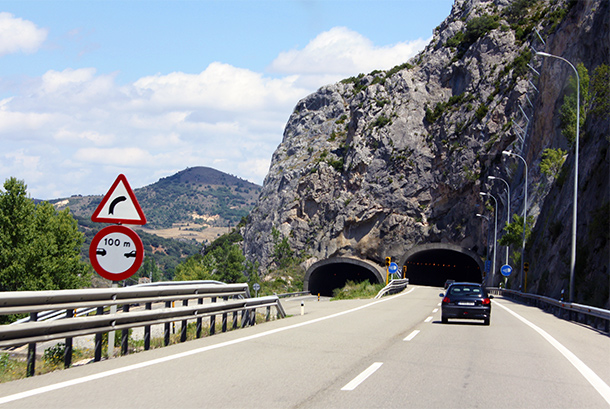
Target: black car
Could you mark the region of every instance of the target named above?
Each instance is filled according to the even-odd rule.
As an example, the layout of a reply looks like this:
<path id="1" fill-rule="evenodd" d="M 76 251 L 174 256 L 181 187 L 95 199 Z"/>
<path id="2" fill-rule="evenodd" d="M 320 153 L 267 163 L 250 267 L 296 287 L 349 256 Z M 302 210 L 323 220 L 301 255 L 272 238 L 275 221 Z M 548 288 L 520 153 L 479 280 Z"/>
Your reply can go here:
<path id="1" fill-rule="evenodd" d="M 485 325 L 490 325 L 491 307 L 491 300 L 493 296 L 489 295 L 482 284 L 472 283 L 453 283 L 448 288 L 445 294 L 439 294 L 443 298 L 441 306 L 441 319 L 443 323 L 447 323 L 449 318 L 470 319 L 474 319 L 483 320 Z"/>

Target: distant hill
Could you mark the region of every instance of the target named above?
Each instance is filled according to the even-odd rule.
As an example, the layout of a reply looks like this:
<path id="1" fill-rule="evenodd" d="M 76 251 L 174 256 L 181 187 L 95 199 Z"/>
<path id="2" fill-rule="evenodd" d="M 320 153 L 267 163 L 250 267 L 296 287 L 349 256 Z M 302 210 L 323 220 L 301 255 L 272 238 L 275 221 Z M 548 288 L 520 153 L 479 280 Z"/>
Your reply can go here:
<path id="1" fill-rule="evenodd" d="M 208 167 L 193 167 L 164 178 L 153 184 L 140 188 L 134 188 L 135 195 L 147 219 L 146 228 L 151 229 L 164 229 L 189 226 L 190 231 L 199 228 L 216 227 L 236 225 L 253 208 L 261 190 L 258 185 Z M 50 201 L 60 210 L 68 206 L 74 215 L 84 219 L 91 216 L 104 196 L 77 196 Z"/>

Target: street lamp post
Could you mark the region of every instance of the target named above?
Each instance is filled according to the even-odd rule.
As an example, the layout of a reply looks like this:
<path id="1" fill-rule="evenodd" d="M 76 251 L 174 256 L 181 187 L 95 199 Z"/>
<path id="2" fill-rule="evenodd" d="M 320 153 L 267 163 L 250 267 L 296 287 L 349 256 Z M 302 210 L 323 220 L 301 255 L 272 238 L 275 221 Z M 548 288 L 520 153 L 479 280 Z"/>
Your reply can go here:
<path id="1" fill-rule="evenodd" d="M 523 161 L 525 168 L 524 200 L 523 223 L 522 245 L 521 256 L 521 272 L 520 289 L 525 292 L 524 281 L 524 253 L 526 236 L 527 214 L 527 205 L 528 207 L 527 198 L 528 176 L 528 168 L 526 160 L 521 156 L 515 153 L 508 151 L 503 151 L 502 154 L 504 155 L 517 157 Z"/>
<path id="2" fill-rule="evenodd" d="M 506 220 L 507 227 L 510 223 L 510 214 L 511 202 L 510 187 L 507 181 L 502 178 L 497 177 L 493 176 L 488 176 L 488 180 L 499 180 L 503 182 L 506 186 L 507 188 L 507 222 Z M 509 247 L 510 247 L 507 243 L 506 250 L 506 257 L 505 264 L 509 265 Z"/>
<path id="3" fill-rule="evenodd" d="M 489 261 L 489 245 L 490 225 L 490 221 L 489 217 L 486 216 L 481 214 L 476 214 L 477 218 L 478 217 L 484 218 L 487 222 L 487 227 L 488 225 L 487 231 L 486 250 L 486 262 Z M 492 281 L 491 286 L 493 286 L 493 282 Z"/>
<path id="4" fill-rule="evenodd" d="M 536 55 L 544 57 L 551 57 L 565 62 L 574 70 L 577 81 L 577 104 L 576 127 L 574 178 L 573 207 L 572 222 L 572 232 L 571 255 L 570 275 L 569 296 L 569 301 L 574 302 L 574 279 L 576 255 L 577 218 L 578 181 L 579 155 L 579 139 L 580 117 L 580 81 L 578 72 L 574 65 L 566 59 L 562 57 L 543 52 L 539 52 L 534 50 Z"/>
<path id="5" fill-rule="evenodd" d="M 491 197 L 494 201 L 495 205 L 494 215 L 495 217 L 494 240 L 493 260 L 492 264 L 491 285 L 493 286 L 494 281 L 494 277 L 496 266 L 496 258 L 497 236 L 497 202 L 496 198 L 492 195 L 488 193 L 481 192 L 480 195 L 483 196 L 487 196 Z"/>

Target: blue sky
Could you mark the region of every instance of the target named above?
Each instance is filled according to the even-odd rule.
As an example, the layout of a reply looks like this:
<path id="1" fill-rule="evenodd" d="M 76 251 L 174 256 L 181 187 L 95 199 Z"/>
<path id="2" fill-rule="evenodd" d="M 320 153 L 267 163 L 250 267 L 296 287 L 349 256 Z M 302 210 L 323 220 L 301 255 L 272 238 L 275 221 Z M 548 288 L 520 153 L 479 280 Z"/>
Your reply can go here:
<path id="1" fill-rule="evenodd" d="M 0 178 L 14 176 L 25 181 L 32 198 L 50 199 L 77 194 L 104 194 L 119 173 L 124 173 L 135 189 L 191 166 L 209 166 L 261 185 L 274 150 L 280 144 L 285 124 L 297 101 L 324 85 L 376 69 L 388 69 L 409 59 L 427 44 L 434 29 L 449 15 L 454 0 L 433 0 L 233 1 L 181 0 L 149 1 L 0 1 L 0 145 Z"/>

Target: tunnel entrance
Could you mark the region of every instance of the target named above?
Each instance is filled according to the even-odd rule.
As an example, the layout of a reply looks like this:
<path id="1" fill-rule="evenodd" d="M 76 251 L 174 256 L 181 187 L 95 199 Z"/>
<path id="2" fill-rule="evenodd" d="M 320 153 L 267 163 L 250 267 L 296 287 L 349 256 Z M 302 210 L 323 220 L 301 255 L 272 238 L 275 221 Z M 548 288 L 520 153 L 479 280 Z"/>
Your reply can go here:
<path id="1" fill-rule="evenodd" d="M 406 255 L 404 265 L 408 266 L 406 275 L 410 284 L 439 287 L 443 286 L 446 280 L 450 280 L 483 283 L 483 272 L 482 260 L 474 253 L 469 250 L 456 246 L 438 243 L 439 244 L 427 244 L 413 249 Z"/>
<path id="2" fill-rule="evenodd" d="M 344 257 L 337 257 L 319 261 L 311 266 L 306 273 L 304 283 L 304 291 L 309 291 L 313 294 L 319 294 L 325 296 L 332 296 L 334 289 L 345 287 L 347 280 L 357 282 L 368 281 L 374 284 L 385 282 L 377 266 L 366 261 L 362 260 Z"/>

